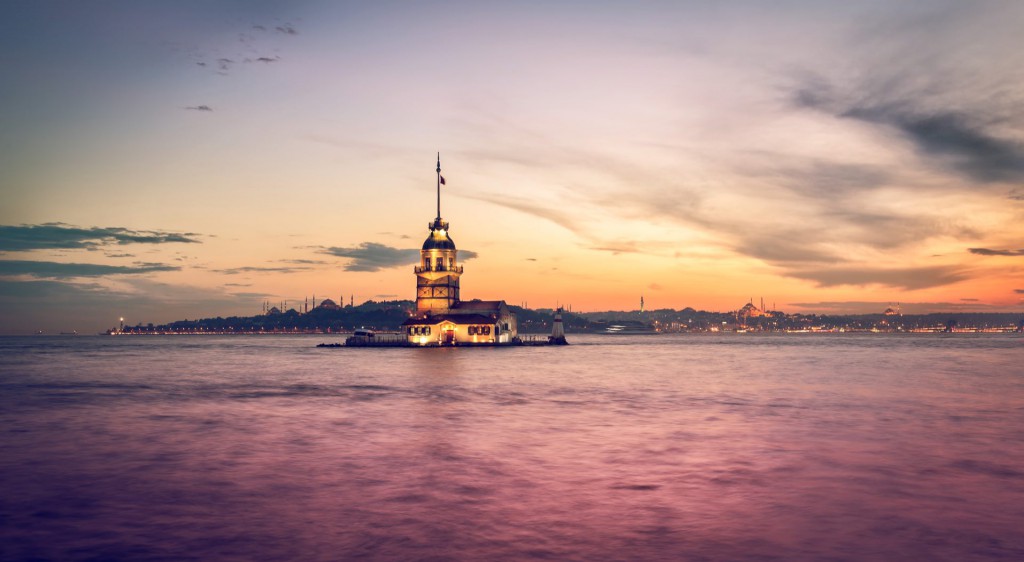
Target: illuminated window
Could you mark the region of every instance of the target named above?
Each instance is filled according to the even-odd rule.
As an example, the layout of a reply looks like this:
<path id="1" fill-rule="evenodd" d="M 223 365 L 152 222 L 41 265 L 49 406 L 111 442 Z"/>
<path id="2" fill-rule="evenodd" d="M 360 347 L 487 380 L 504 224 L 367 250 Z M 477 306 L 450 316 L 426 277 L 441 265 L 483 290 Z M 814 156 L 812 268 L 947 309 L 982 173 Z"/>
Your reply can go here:
<path id="1" fill-rule="evenodd" d="M 442 257 L 439 257 L 435 259 L 435 270 L 438 271 L 443 271 L 444 269 L 444 262 Z"/>

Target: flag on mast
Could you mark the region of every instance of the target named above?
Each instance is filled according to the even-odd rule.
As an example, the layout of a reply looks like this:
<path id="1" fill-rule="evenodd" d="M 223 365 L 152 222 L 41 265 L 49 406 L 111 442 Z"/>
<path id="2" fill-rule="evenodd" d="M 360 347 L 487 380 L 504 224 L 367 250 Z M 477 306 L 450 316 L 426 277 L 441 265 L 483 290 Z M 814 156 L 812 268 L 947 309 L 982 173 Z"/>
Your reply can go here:
<path id="1" fill-rule="evenodd" d="M 439 180 L 441 185 L 445 185 L 446 184 L 445 179 L 444 177 L 439 175 Z"/>

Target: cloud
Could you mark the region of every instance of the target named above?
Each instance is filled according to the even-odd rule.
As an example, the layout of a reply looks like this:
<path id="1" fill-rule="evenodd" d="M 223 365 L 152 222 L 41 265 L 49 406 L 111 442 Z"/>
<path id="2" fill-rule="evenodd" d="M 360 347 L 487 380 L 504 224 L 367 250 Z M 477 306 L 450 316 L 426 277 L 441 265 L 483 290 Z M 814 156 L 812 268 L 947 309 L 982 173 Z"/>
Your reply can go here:
<path id="1" fill-rule="evenodd" d="M 273 267 L 251 266 L 246 266 L 242 267 L 212 270 L 218 273 L 229 275 L 235 275 L 243 273 L 260 273 L 264 272 L 275 273 L 291 273 L 312 269 L 308 267 Z"/>
<path id="2" fill-rule="evenodd" d="M 330 247 L 323 249 L 321 253 L 353 260 L 344 266 L 345 271 L 366 272 L 372 272 L 384 269 L 414 264 L 418 262 L 420 257 L 420 249 L 400 249 L 373 242 L 365 242 L 355 247 Z"/>
<path id="3" fill-rule="evenodd" d="M 958 67 L 956 59 L 961 46 L 938 40 L 923 48 L 920 44 L 895 46 L 901 55 L 898 59 L 858 61 L 860 65 L 871 68 L 871 72 L 832 81 L 817 75 L 801 75 L 790 99 L 792 106 L 822 112 L 836 117 L 884 127 L 897 132 L 917 149 L 919 154 L 967 178 L 980 183 L 1024 180 L 1024 145 L 1013 133 L 1019 124 L 1015 122 L 1020 100 L 982 87 L 973 62 Z M 998 76 L 1002 71 L 994 64 L 990 76 Z M 932 67 L 924 74 L 915 64 Z M 999 56 L 999 63 L 1013 61 L 1010 57 Z M 908 51 L 914 51 L 911 57 L 901 56 Z M 1001 82 L 1014 80 L 1006 76 Z"/>
<path id="4" fill-rule="evenodd" d="M 1016 289 L 1013 291 L 1017 294 L 1024 294 L 1024 289 Z"/>
<path id="5" fill-rule="evenodd" d="M 416 264 L 420 259 L 420 250 L 416 248 L 401 249 L 374 242 L 364 242 L 354 247 L 321 247 L 320 253 L 353 260 L 344 266 L 344 270 L 356 272 L 373 272 L 385 269 Z M 465 261 L 479 257 L 478 253 L 471 250 L 458 250 L 459 261 Z"/>
<path id="6" fill-rule="evenodd" d="M 1024 256 L 1024 249 L 1012 250 L 1000 250 L 984 248 L 969 248 L 968 251 L 973 254 L 988 256 Z"/>
<path id="7" fill-rule="evenodd" d="M 0 226 L 0 251 L 23 251 L 43 249 L 91 249 L 112 244 L 125 245 L 129 244 L 200 243 L 195 237 L 195 233 L 178 233 L 158 231 L 136 231 L 119 227 L 106 227 L 78 228 L 59 223 L 47 223 L 39 225 Z"/>
<path id="8" fill-rule="evenodd" d="M 56 279 L 66 279 L 82 277 L 100 277 L 110 275 L 130 275 L 166 271 L 179 271 L 180 267 L 156 263 L 144 263 L 133 266 L 118 266 L 94 264 L 68 263 L 35 261 L 0 260 L 0 275 L 5 276 L 25 275 L 37 278 Z"/>
<path id="9" fill-rule="evenodd" d="M 823 263 L 833 263 L 845 261 L 835 253 L 821 246 L 825 242 L 820 233 L 811 228 L 797 229 L 782 229 L 777 228 L 763 228 L 756 232 L 750 231 L 744 233 L 734 247 L 735 251 L 748 256 L 771 262 L 788 264 L 808 262 Z"/>
<path id="10" fill-rule="evenodd" d="M 277 56 L 270 58 L 272 57 L 267 57 L 263 56 L 265 57 L 260 57 L 254 60 L 257 62 L 267 63 L 271 63 L 278 62 L 281 58 Z"/>
<path id="11" fill-rule="evenodd" d="M 298 33 L 291 24 L 284 24 L 280 26 L 276 26 L 275 29 L 277 32 L 289 35 L 297 35 Z"/>
<path id="12" fill-rule="evenodd" d="M 753 162 L 743 165 L 744 171 L 750 176 L 756 178 L 770 177 L 790 190 L 800 195 L 812 197 L 847 197 L 889 185 L 894 177 L 893 172 L 876 165 L 826 160 L 819 158 L 804 158 L 774 154 L 751 155 Z"/>
<path id="13" fill-rule="evenodd" d="M 638 242 L 628 241 L 625 242 L 609 243 L 591 246 L 586 247 L 591 250 L 609 252 L 615 255 L 637 253 L 644 253 Z"/>
<path id="14" fill-rule="evenodd" d="M 984 124 L 978 123 L 965 113 L 942 111 L 931 113 L 920 113 L 897 106 L 856 107 L 843 112 L 841 116 L 894 127 L 903 133 L 925 154 L 946 159 L 955 170 L 978 182 L 1019 181 L 1024 179 L 1024 144 L 997 137 L 985 130 Z"/>
<path id="15" fill-rule="evenodd" d="M 490 203 L 548 220 L 574 233 L 579 234 L 580 228 L 572 218 L 570 213 L 544 206 L 531 201 L 518 199 L 505 195 L 465 195 L 469 199 L 473 199 Z"/>
<path id="16" fill-rule="evenodd" d="M 224 286 L 229 287 L 249 287 L 253 285 L 250 283 L 225 283 Z"/>
<path id="17" fill-rule="evenodd" d="M 322 265 L 328 263 L 322 260 L 300 259 L 283 259 L 278 261 L 283 263 L 287 263 L 299 265 Z"/>
<path id="18" fill-rule="evenodd" d="M 199 105 L 197 106 L 189 106 L 184 109 L 188 110 L 203 111 L 209 112 L 214 110 L 209 106 L 207 105 Z"/>
<path id="19" fill-rule="evenodd" d="M 790 277 L 812 281 L 821 287 L 880 285 L 895 288 L 914 290 L 948 285 L 969 279 L 971 277 L 959 268 L 950 266 L 940 266 L 909 268 L 878 268 L 845 266 L 830 268 L 808 269 L 796 269 L 785 271 L 784 274 Z"/>

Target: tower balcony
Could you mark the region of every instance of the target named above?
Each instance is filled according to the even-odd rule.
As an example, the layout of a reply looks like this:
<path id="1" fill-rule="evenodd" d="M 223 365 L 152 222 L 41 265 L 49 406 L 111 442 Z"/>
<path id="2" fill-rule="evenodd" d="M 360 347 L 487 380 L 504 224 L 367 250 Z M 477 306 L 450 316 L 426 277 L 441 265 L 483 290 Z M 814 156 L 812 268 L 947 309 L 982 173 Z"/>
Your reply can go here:
<path id="1" fill-rule="evenodd" d="M 445 267 L 447 266 L 435 267 L 414 266 L 414 274 L 419 274 L 429 272 L 446 272 L 450 273 L 463 274 L 463 266 Z"/>

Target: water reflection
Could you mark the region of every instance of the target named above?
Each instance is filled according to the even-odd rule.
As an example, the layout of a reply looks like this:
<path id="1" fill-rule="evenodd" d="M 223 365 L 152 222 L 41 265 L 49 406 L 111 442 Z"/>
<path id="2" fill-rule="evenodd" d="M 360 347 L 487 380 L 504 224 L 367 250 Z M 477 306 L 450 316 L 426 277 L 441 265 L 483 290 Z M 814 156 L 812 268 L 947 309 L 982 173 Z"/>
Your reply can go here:
<path id="1" fill-rule="evenodd" d="M 1024 380 L 1015 374 L 1020 338 L 694 338 L 581 339 L 567 349 L 314 350 L 300 338 L 211 338 L 186 341 L 81 338 L 61 350 L 0 339 L 0 464 L 0 538 L 6 558 L 255 559 L 503 559 L 630 560 L 727 559 L 1016 559 L 1024 556 L 1024 470 Z"/>

